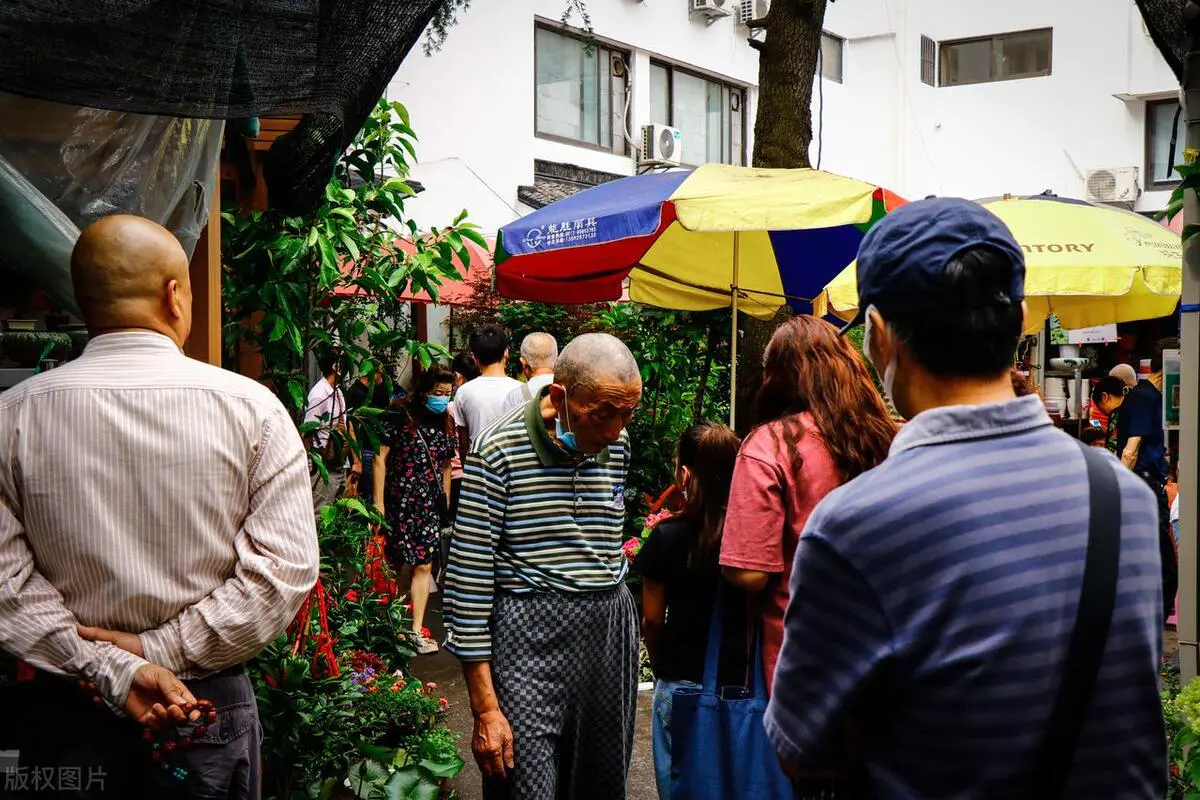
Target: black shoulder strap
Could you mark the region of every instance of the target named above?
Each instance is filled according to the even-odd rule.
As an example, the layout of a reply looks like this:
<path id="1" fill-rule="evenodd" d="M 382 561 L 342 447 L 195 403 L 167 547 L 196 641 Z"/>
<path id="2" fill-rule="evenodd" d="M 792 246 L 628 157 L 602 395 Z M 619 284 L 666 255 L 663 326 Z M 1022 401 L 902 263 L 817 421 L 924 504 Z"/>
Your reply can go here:
<path id="1" fill-rule="evenodd" d="M 1106 646 L 1114 609 L 1120 554 L 1120 492 L 1115 471 L 1117 465 L 1100 449 L 1081 444 L 1087 468 L 1090 502 L 1087 552 L 1079 604 L 1056 704 L 1038 758 L 1030 795 L 1045 800 L 1060 800 L 1072 767 L 1078 738 L 1088 710 Z"/>

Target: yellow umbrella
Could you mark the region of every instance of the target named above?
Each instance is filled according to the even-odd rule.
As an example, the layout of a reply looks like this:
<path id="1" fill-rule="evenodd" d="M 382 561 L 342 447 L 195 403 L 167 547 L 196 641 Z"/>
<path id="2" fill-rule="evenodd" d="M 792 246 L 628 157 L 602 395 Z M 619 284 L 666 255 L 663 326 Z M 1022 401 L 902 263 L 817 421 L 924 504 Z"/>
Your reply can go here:
<path id="1" fill-rule="evenodd" d="M 1037 333 L 1051 313 L 1055 314 L 1064 328 L 1071 329 L 1166 316 L 1174 313 L 1182 287 L 1182 249 L 1179 235 L 1151 219 L 1122 209 L 1049 195 L 1020 198 L 991 198 L 978 201 L 1005 222 L 1026 254 L 1025 292 L 1029 310 L 1026 332 Z M 826 286 L 814 302 L 814 313 L 819 316 L 831 313 L 849 321 L 857 311 L 856 264 L 851 264 Z"/>

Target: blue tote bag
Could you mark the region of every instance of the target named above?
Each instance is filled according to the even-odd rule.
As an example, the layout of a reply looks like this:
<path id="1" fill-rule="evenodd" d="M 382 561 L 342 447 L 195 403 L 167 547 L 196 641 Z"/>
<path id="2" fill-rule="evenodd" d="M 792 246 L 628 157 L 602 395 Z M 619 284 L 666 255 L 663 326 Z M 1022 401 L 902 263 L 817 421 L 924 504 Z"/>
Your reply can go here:
<path id="1" fill-rule="evenodd" d="M 763 669 L 760 625 L 755 627 L 751 668 L 751 686 L 718 687 L 718 666 L 723 628 L 724 602 L 719 591 L 710 627 L 702 688 L 678 688 L 674 695 L 670 728 L 672 739 L 671 800 L 751 799 L 756 800 L 786 800 L 795 796 L 790 783 L 778 763 L 774 748 L 762 725 L 768 702 Z"/>

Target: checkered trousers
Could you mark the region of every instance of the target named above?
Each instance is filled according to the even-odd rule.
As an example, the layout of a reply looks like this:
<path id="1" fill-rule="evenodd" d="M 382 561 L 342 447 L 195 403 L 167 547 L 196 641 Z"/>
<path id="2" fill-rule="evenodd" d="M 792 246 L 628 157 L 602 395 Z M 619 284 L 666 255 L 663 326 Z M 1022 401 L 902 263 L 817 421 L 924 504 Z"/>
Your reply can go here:
<path id="1" fill-rule="evenodd" d="M 639 628 L 633 599 L 623 584 L 612 590 L 574 594 L 548 593 L 498 595 L 491 619 L 493 646 L 492 673 L 499 704 L 514 733 L 515 768 L 504 785 L 484 786 L 487 800 L 573 800 L 587 798 L 623 799 L 634 740 Z"/>

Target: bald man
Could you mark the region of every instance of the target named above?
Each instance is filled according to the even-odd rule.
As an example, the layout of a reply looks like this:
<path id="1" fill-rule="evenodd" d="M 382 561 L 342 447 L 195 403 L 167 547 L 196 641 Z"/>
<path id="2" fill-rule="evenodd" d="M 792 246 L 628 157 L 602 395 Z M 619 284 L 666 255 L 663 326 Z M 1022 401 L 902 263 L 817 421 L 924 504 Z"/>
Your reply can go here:
<path id="1" fill-rule="evenodd" d="M 558 356 L 558 345 L 556 340 L 550 333 L 536 332 L 527 335 L 522 342 L 520 353 L 520 362 L 525 382 L 510 391 L 505 400 L 504 411 L 508 412 L 526 404 L 541 393 L 541 390 L 553 382 L 554 371 Z"/>
<path id="2" fill-rule="evenodd" d="M 80 358 L 0 394 L 0 648 L 38 669 L 35 680 L 18 686 L 4 713 L 21 718 L 19 767 L 28 772 L 73 768 L 105 778 L 78 797 L 136 798 L 259 797 L 259 729 L 253 689 L 242 665 L 285 629 L 317 577 L 318 553 L 306 454 L 294 424 L 275 395 L 254 381 L 188 358 L 180 351 L 192 326 L 187 256 L 169 231 L 145 219 L 113 215 L 84 230 L 71 256 L 75 294 L 92 338 Z M 171 763 L 189 771 L 182 783 L 154 767 L 137 722 L 166 710 L 176 721 L 196 696 L 215 703 L 219 721 L 205 731 L 189 729 L 198 746 L 171 754 Z M 96 704 L 76 688 L 76 679 L 93 683 L 107 704 Z"/>
<path id="3" fill-rule="evenodd" d="M 1128 364 L 1123 363 L 1117 365 L 1111 369 L 1109 375 L 1120 379 L 1128 388 L 1132 388 L 1138 384 L 1138 377 L 1134 368 Z"/>

